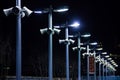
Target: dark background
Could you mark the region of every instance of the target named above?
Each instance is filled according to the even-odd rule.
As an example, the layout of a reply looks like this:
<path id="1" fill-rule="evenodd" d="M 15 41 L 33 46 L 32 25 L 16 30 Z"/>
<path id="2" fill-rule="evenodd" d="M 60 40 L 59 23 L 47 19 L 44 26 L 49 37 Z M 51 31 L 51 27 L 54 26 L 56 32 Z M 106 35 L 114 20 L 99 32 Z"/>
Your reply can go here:
<path id="1" fill-rule="evenodd" d="M 61 25 L 66 23 L 66 20 L 69 24 L 70 23 L 74 21 L 79 21 L 80 23 L 80 27 L 78 28 L 70 28 L 69 34 L 74 34 L 79 31 L 80 31 L 81 34 L 88 33 L 92 34 L 91 38 L 87 39 L 82 39 L 82 42 L 88 41 L 88 40 L 92 41 L 96 41 L 102 43 L 103 49 L 108 52 L 114 61 L 119 65 L 120 55 L 120 47 L 119 16 L 119 4 L 117 0 L 112 1 L 110 0 L 91 1 L 83 0 L 85 1 L 79 0 L 28 0 L 22 0 L 22 7 L 25 6 L 34 11 L 37 10 L 41 10 L 47 8 L 51 5 L 55 8 L 65 5 L 65 6 L 69 6 L 69 10 L 68 12 L 60 13 L 53 13 L 53 25 Z M 48 76 L 47 75 L 48 57 L 47 51 L 48 53 L 48 35 L 41 35 L 39 30 L 43 28 L 49 27 L 48 26 L 48 14 L 34 14 L 34 13 L 27 17 L 22 18 L 22 75 Z M 15 0 L 1 0 L 0 3 L 0 51 L 1 63 L 0 61 L 1 69 L 1 74 L 4 74 L 15 75 L 15 47 L 16 41 L 15 43 L 16 33 L 16 17 L 12 15 L 6 17 L 3 12 L 3 8 L 4 9 L 15 6 Z M 59 44 L 58 40 L 60 39 L 64 39 L 64 30 L 63 28 L 61 32 L 59 35 L 55 34 L 53 38 L 53 63 L 54 71 L 53 69 L 54 76 L 65 76 L 65 45 L 61 44 Z M 71 47 L 76 46 L 76 42 L 74 45 L 70 45 L 70 67 L 71 76 L 76 76 L 77 72 L 77 52 L 72 52 Z M 86 75 L 86 58 L 82 58 L 82 75 Z M 116 75 L 120 75 L 120 69 L 118 66 L 116 73 Z M 5 68 L 9 66 L 9 69 Z M 5 70 L 3 69 L 2 69 L 4 66 Z"/>

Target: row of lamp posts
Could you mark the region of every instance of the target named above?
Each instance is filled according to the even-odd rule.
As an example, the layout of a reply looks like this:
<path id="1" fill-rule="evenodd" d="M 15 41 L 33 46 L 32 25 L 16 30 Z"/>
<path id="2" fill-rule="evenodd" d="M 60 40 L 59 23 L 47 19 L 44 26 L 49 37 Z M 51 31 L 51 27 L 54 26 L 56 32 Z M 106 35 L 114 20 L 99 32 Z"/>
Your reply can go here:
<path id="1" fill-rule="evenodd" d="M 75 27 L 80 25 L 77 23 L 71 25 L 65 24 L 64 26 L 54 27 L 53 28 L 52 21 L 52 12 L 61 12 L 68 11 L 68 7 L 64 7 L 64 9 L 53 9 L 51 5 L 49 8 L 43 11 L 34 11 L 34 13 L 40 13 L 38 14 L 44 13 L 48 13 L 48 24 L 49 22 L 48 28 L 40 29 L 41 34 L 48 33 L 49 36 L 48 45 L 49 65 L 47 66 L 49 66 L 48 70 L 49 70 L 48 72 L 49 80 L 53 80 L 53 75 L 52 71 L 53 73 L 52 64 L 53 64 L 52 62 L 53 50 L 52 52 L 53 45 L 52 47 L 53 42 L 52 44 L 52 38 L 53 40 L 52 35 L 55 33 L 59 33 L 60 31 L 60 30 L 56 28 L 65 28 L 65 39 L 63 40 L 59 40 L 60 43 L 65 43 L 66 47 L 66 80 L 70 80 L 69 77 L 69 45 L 72 43 L 74 43 L 74 40 L 68 38 L 72 38 L 71 37 L 69 34 L 69 27 Z M 33 11 L 30 10 L 26 7 L 21 8 L 21 0 L 16 0 L 16 5 L 17 6 L 6 9 L 3 10 L 6 16 L 7 16 L 12 13 L 16 15 L 16 24 L 17 22 L 16 27 L 16 80 L 21 80 L 21 72 L 22 74 L 21 69 L 22 71 L 21 65 L 22 65 L 21 61 L 22 55 L 21 57 L 22 52 L 21 54 L 22 47 L 21 42 L 22 37 L 21 39 L 21 18 L 25 16 L 29 16 Z M 77 37 L 78 39 L 78 43 L 77 47 L 73 47 L 73 50 L 78 50 L 78 80 L 81 80 L 81 55 L 80 51 L 85 48 L 82 48 L 81 45 L 81 39 L 79 38 L 84 37 L 90 37 L 90 35 L 89 34 L 85 35 L 81 35 L 79 32 L 77 35 L 73 35 L 72 37 Z M 98 45 L 95 43 L 91 43 L 87 44 L 87 53 L 88 57 L 87 55 L 88 62 L 87 67 L 87 72 L 88 70 L 87 75 L 88 80 L 89 80 L 89 57 L 90 53 L 89 55 L 90 48 L 89 50 L 89 45 Z M 112 63 L 116 66 L 116 65 L 113 61 Z M 95 80 L 96 80 L 96 76 L 95 75 Z M 104 70 L 104 66 L 103 64 L 103 68 Z"/>

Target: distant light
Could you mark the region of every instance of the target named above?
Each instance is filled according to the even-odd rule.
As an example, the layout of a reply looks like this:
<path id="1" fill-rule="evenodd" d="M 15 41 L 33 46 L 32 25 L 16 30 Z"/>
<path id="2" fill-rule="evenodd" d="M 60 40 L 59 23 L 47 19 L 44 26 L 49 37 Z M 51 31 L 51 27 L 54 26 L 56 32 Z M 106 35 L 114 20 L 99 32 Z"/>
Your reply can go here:
<path id="1" fill-rule="evenodd" d="M 92 35 L 88 34 L 84 34 L 86 35 L 81 35 L 81 37 L 90 37 Z"/>
<path id="2" fill-rule="evenodd" d="M 98 48 L 95 50 L 103 50 L 103 48 Z"/>
<path id="3" fill-rule="evenodd" d="M 94 43 L 90 43 L 90 45 L 97 45 L 97 42 L 92 42 Z"/>
<path id="4" fill-rule="evenodd" d="M 34 11 L 34 13 L 38 14 L 42 14 L 42 11 Z"/>
<path id="5" fill-rule="evenodd" d="M 111 56 L 107 55 L 105 57 L 107 58 Z"/>
<path id="6" fill-rule="evenodd" d="M 107 54 L 107 52 L 103 52 L 102 54 Z"/>
<path id="7" fill-rule="evenodd" d="M 112 58 L 108 58 L 108 60 L 112 60 Z"/>
<path id="8" fill-rule="evenodd" d="M 69 10 L 67 6 L 63 6 L 65 7 L 59 9 L 55 9 L 52 11 L 57 12 L 64 12 Z"/>
<path id="9" fill-rule="evenodd" d="M 72 27 L 77 27 L 81 25 L 77 22 L 72 23 L 74 24 L 68 25 Z"/>
<path id="10" fill-rule="evenodd" d="M 62 28 L 59 26 L 54 26 L 54 28 Z"/>

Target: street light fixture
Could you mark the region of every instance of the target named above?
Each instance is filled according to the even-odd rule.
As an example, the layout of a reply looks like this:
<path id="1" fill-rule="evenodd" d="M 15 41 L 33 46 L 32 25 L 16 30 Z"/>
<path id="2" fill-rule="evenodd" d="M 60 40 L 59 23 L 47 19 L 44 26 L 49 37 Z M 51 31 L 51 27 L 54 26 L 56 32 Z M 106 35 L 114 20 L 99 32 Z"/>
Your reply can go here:
<path id="1" fill-rule="evenodd" d="M 8 15 L 12 14 L 16 15 L 16 80 L 21 80 L 21 76 L 22 72 L 21 68 L 22 66 L 21 67 L 22 63 L 21 61 L 22 55 L 21 57 L 22 51 L 20 50 L 22 50 L 21 35 L 21 17 L 22 19 L 25 15 L 28 16 L 33 12 L 26 7 L 21 8 L 21 0 L 16 0 L 16 5 L 17 6 L 6 9 L 3 9 L 4 14 L 7 16 L 10 16 Z"/>
<path id="2" fill-rule="evenodd" d="M 48 44 L 49 42 L 48 46 L 48 50 L 49 60 L 48 58 L 49 62 L 49 70 L 48 68 L 49 72 L 48 70 L 49 74 L 48 73 L 49 76 L 49 80 L 53 80 L 53 69 L 52 65 L 54 64 L 52 64 L 53 60 L 52 62 L 53 51 L 52 50 L 53 48 L 52 43 L 53 45 L 52 41 L 53 37 L 51 36 L 55 33 L 59 33 L 61 31 L 59 29 L 53 28 L 52 21 L 52 13 L 55 12 L 61 12 L 68 11 L 68 7 L 67 9 L 53 9 L 51 5 L 50 6 L 50 7 L 45 10 L 41 11 L 34 11 L 34 13 L 42 14 L 43 13 L 48 13 L 48 24 L 49 22 L 48 28 L 40 29 L 41 34 L 48 33 L 49 37 L 49 39 Z"/>

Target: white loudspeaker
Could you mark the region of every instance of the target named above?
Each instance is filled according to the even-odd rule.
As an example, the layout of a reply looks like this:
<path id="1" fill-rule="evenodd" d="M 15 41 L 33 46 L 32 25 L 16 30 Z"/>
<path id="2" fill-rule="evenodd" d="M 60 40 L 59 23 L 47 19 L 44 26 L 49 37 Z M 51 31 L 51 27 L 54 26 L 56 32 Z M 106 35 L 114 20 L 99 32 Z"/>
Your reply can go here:
<path id="1" fill-rule="evenodd" d="M 59 40 L 59 42 L 60 44 L 66 41 L 64 40 Z"/>
<path id="2" fill-rule="evenodd" d="M 23 10 L 23 12 L 27 15 L 25 16 L 29 16 L 33 11 L 32 11 L 26 7 L 24 6 L 22 10 Z"/>
<path id="3" fill-rule="evenodd" d="M 7 9 L 3 9 L 4 14 L 7 16 L 12 13 L 12 11 L 13 7 Z"/>
<path id="4" fill-rule="evenodd" d="M 42 34 L 46 33 L 48 29 L 46 28 L 44 29 L 40 29 L 41 34 Z"/>
<path id="5" fill-rule="evenodd" d="M 70 43 L 72 43 L 72 45 L 75 41 L 71 39 L 69 39 Z"/>
<path id="6" fill-rule="evenodd" d="M 74 52 L 77 48 L 78 47 L 76 47 L 71 48 L 73 49 Z"/>
<path id="7" fill-rule="evenodd" d="M 17 15 L 21 12 L 21 8 L 18 6 L 14 6 L 16 7 L 12 7 L 7 9 L 3 9 L 4 12 L 6 16 L 10 15 L 12 13 L 16 15 Z"/>
<path id="8" fill-rule="evenodd" d="M 58 34 L 59 34 L 61 30 L 54 28 L 54 32 Z"/>

